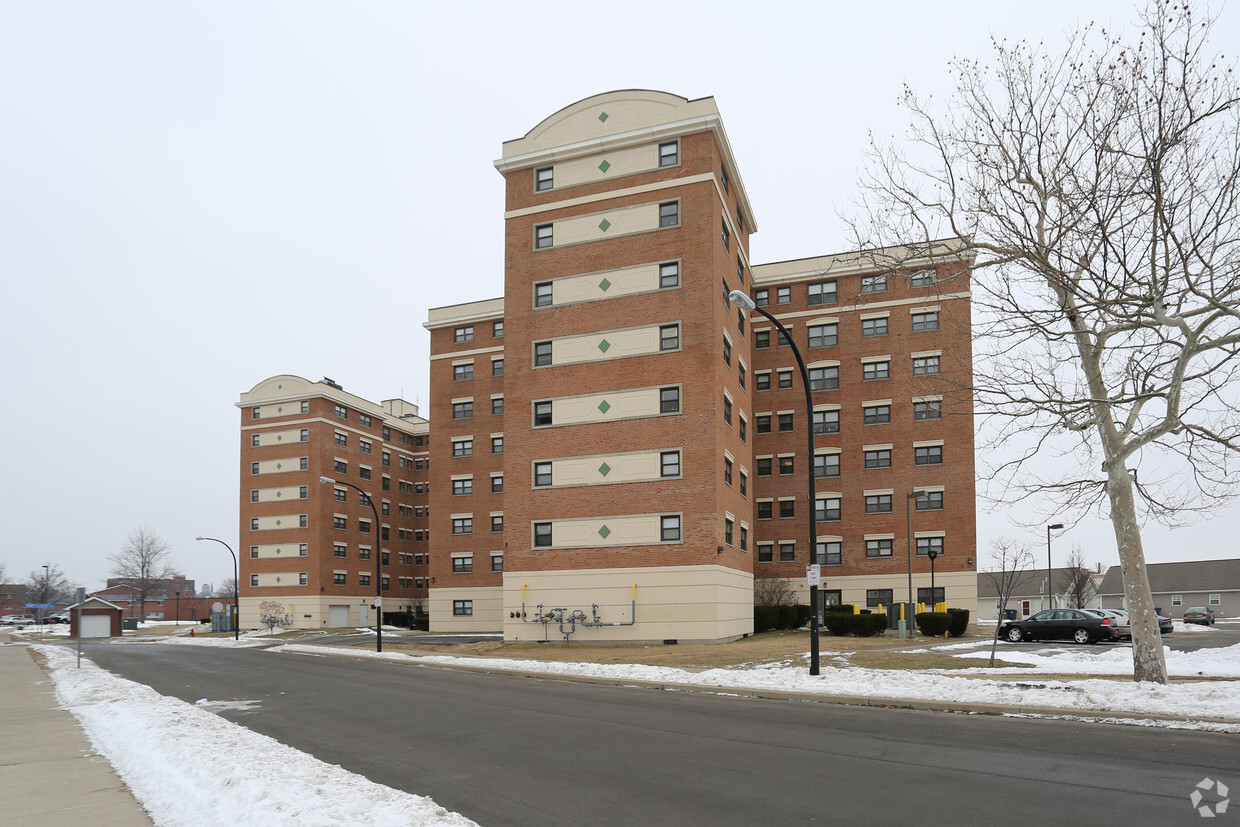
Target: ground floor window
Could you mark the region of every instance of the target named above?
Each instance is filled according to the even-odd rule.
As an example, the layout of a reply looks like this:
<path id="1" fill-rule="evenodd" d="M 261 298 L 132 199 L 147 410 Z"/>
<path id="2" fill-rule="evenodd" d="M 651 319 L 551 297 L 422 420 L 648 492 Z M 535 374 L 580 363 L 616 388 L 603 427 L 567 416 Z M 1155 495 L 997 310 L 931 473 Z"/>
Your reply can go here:
<path id="1" fill-rule="evenodd" d="M 1221 594 L 1209 594 L 1209 605 L 1221 605 Z"/>
<path id="2" fill-rule="evenodd" d="M 472 616 L 473 611 L 472 600 L 453 600 L 453 612 L 454 616 Z"/>
<path id="3" fill-rule="evenodd" d="M 928 605 L 936 605 L 945 601 L 944 590 L 943 586 L 932 588 L 917 588 L 917 602 Z"/>
<path id="4" fill-rule="evenodd" d="M 893 597 L 893 590 L 889 589 L 872 589 L 866 591 L 866 604 L 867 608 L 875 608 L 880 605 L 885 606 L 889 606 L 894 602 Z"/>

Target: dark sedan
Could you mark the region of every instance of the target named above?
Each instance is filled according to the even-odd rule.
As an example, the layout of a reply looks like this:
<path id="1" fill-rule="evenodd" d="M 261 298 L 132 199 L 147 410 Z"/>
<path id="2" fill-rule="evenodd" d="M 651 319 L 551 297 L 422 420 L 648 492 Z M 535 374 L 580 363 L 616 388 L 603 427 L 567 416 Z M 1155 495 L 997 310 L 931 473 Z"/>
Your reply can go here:
<path id="1" fill-rule="evenodd" d="M 999 636 L 1013 643 L 1028 640 L 1069 640 L 1082 644 L 1093 643 L 1099 640 L 1115 640 L 1115 629 L 1110 619 L 1074 609 L 1056 609 L 1043 611 L 1024 620 L 1005 621 L 1000 625 Z"/>

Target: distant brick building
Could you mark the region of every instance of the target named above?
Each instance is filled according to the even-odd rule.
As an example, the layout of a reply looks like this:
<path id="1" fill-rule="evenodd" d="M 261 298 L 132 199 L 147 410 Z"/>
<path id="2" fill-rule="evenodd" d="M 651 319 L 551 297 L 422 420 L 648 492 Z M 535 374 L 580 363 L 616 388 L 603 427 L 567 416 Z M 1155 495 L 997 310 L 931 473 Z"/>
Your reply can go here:
<path id="1" fill-rule="evenodd" d="M 970 292 L 950 243 L 894 272 L 854 253 L 753 266 L 748 239 L 758 227 L 714 102 L 640 90 L 602 94 L 563 108 L 505 147 L 496 166 L 506 180 L 504 297 L 429 310 L 431 385 L 431 623 L 435 630 L 503 630 L 506 639 L 539 639 L 569 633 L 588 640 L 724 641 L 751 633 L 753 577 L 775 576 L 801 584 L 809 561 L 806 474 L 815 469 L 819 515 L 816 556 L 824 566 L 823 601 L 875 605 L 907 598 L 911 551 L 915 598 L 975 607 L 975 524 L 972 404 L 962 389 L 971 385 Z M 809 420 L 791 354 L 761 317 L 733 310 L 726 294 L 743 289 L 782 320 L 809 361 L 815 406 Z M 532 623 L 538 608 L 562 610 L 553 624 Z M 919 496 L 911 538 L 905 529 L 910 493 Z M 941 553 L 931 594 L 927 551 Z M 806 455 L 806 427 L 815 428 L 814 458 Z"/>

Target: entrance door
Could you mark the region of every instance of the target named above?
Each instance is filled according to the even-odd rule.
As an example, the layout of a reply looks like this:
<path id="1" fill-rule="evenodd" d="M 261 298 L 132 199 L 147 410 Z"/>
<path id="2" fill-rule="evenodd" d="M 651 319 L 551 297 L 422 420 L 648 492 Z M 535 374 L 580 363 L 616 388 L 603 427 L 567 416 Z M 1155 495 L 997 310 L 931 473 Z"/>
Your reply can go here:
<path id="1" fill-rule="evenodd" d="M 362 604 L 359 608 L 359 626 L 364 627 L 368 625 L 368 605 Z"/>
<path id="2" fill-rule="evenodd" d="M 1021 618 L 1024 619 L 1029 617 L 1031 613 L 1031 600 L 1020 600 L 1021 610 Z"/>
<path id="3" fill-rule="evenodd" d="M 348 626 L 349 607 L 346 605 L 329 605 L 329 626 L 333 628 L 343 628 Z"/>

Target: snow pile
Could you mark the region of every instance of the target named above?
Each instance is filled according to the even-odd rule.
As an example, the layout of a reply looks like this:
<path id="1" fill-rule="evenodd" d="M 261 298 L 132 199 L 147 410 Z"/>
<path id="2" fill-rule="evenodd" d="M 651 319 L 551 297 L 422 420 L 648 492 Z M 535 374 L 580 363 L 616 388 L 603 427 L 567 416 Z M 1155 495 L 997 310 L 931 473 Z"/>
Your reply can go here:
<path id="1" fill-rule="evenodd" d="M 38 648 L 47 658 L 61 704 L 77 717 L 95 749 L 108 760 L 157 824 L 276 824 L 473 825 L 472 821 L 441 808 L 430 799 L 395 790 L 319 760 L 195 706 L 159 694 L 146 686 L 121 679 L 85 660 L 78 670 L 74 652 L 59 645 Z"/>

